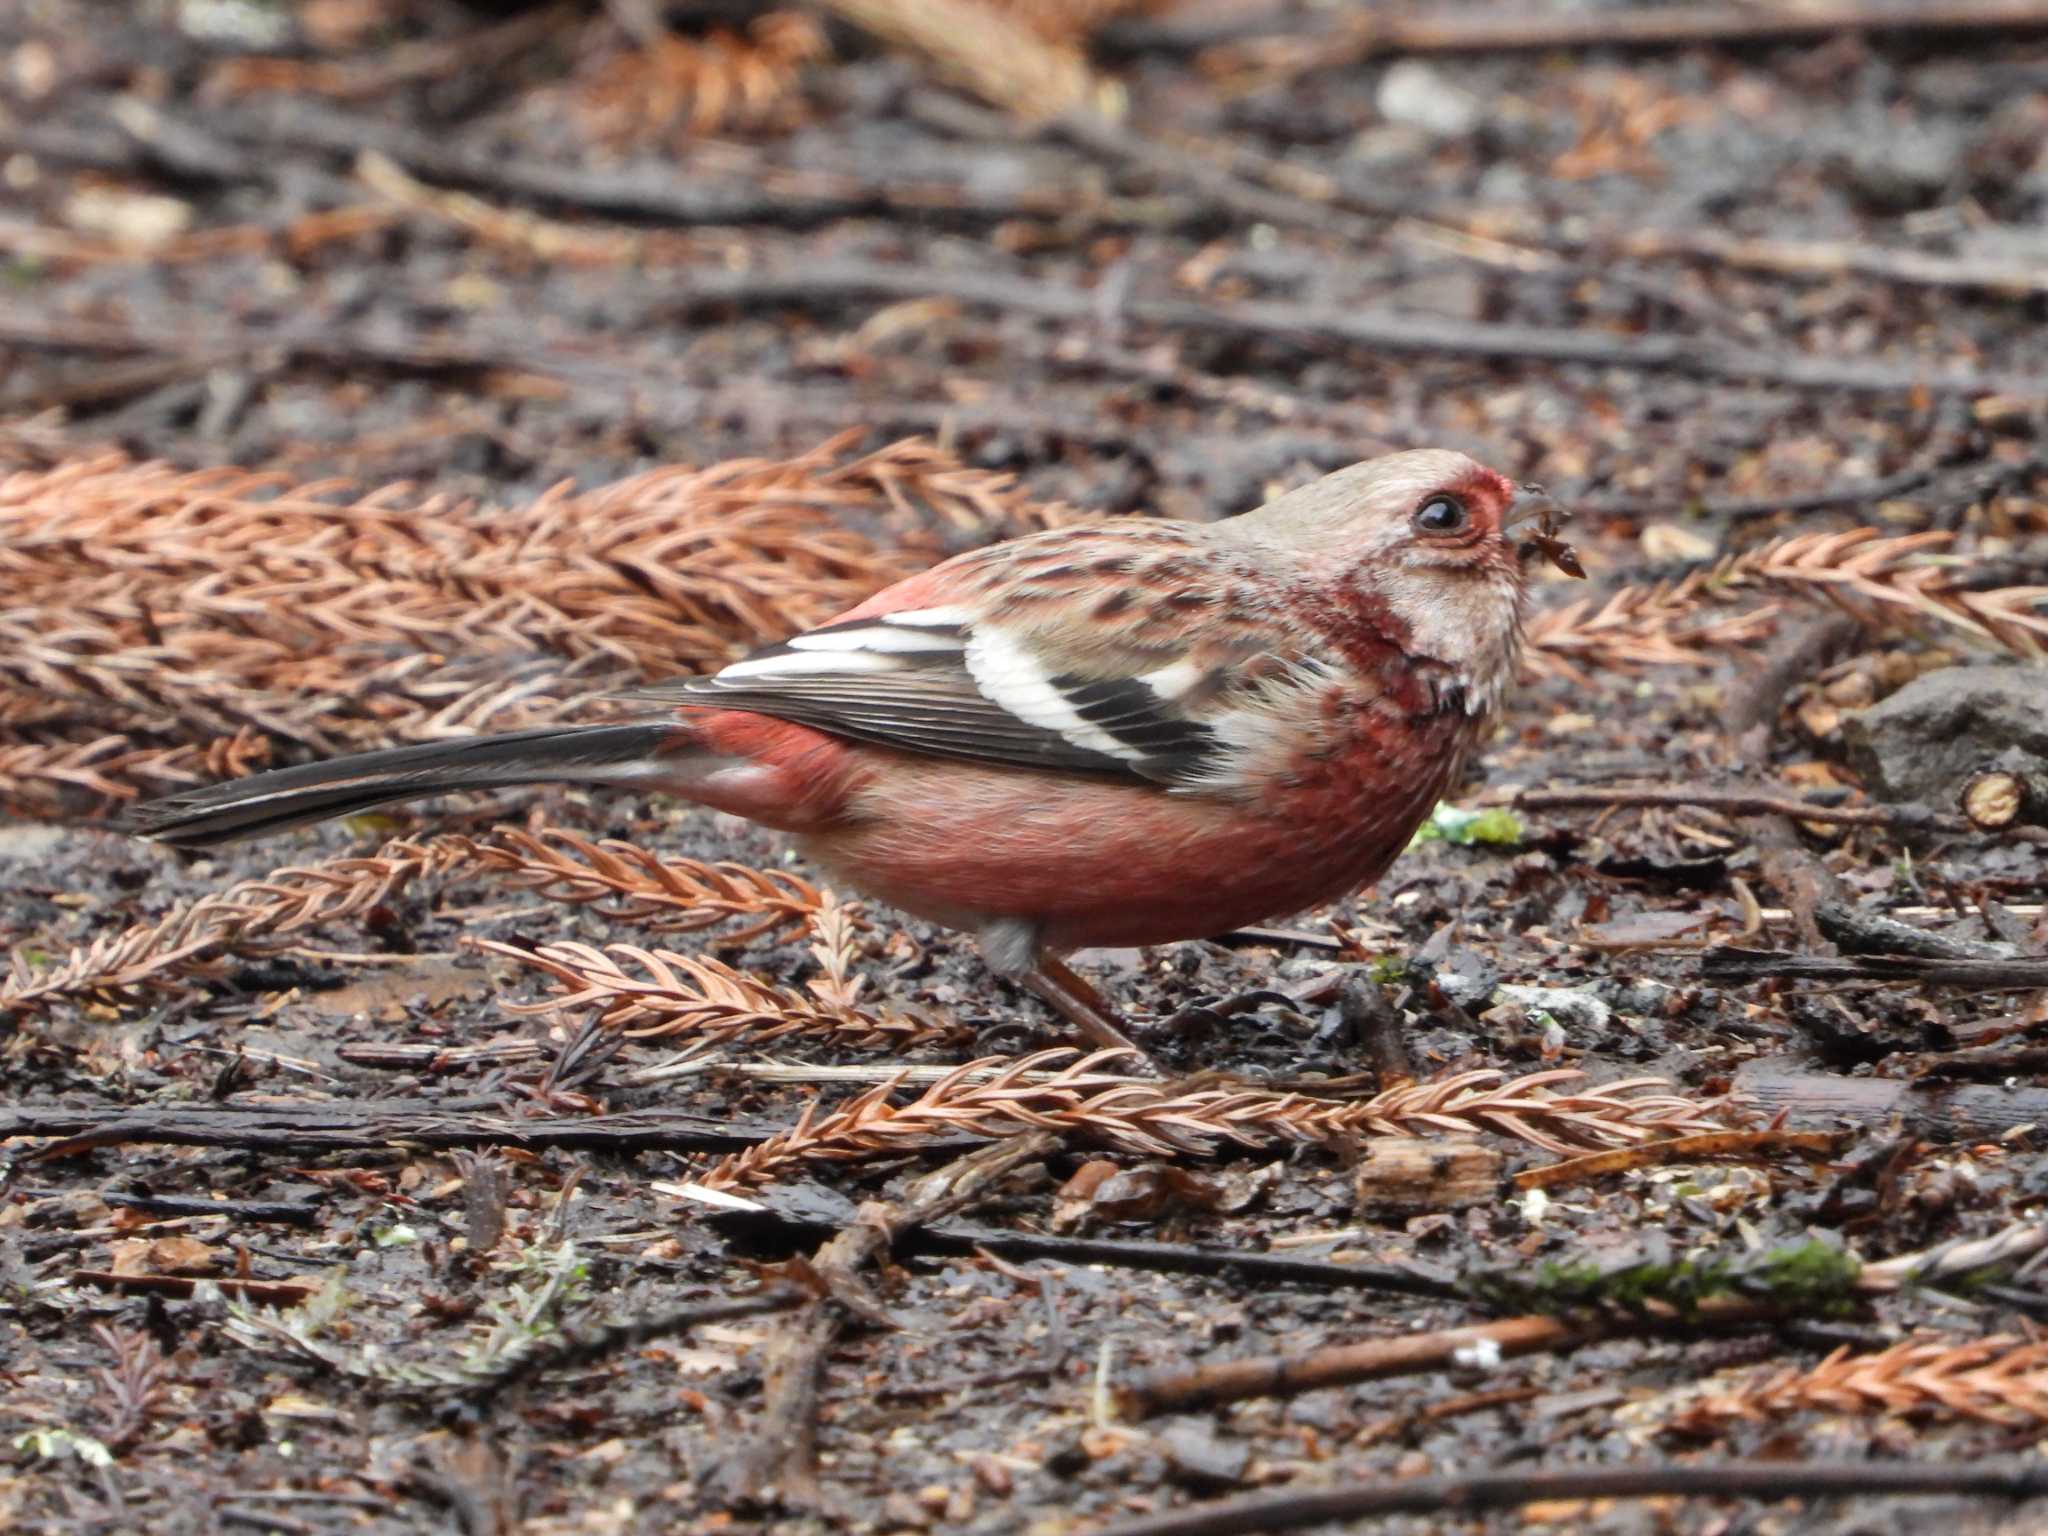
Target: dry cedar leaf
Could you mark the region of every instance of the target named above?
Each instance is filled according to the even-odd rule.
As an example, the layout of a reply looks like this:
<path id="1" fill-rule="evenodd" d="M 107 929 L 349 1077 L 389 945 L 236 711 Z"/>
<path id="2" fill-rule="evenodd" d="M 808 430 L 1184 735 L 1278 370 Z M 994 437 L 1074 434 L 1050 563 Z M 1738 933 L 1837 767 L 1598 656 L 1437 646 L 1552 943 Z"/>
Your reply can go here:
<path id="1" fill-rule="evenodd" d="M 788 125 L 794 121 L 804 67 L 826 56 L 828 44 L 816 19 L 796 11 L 774 11 L 752 20 L 744 37 L 717 25 L 695 39 L 664 33 L 646 45 L 605 58 L 578 91 L 574 104 L 587 130 L 597 140 L 614 145 L 645 142 L 682 133 L 700 134 Z"/>
<path id="2" fill-rule="evenodd" d="M 910 1011 L 886 1014 L 822 1003 L 729 967 L 713 958 L 619 944 L 602 949 L 572 942 L 526 948 L 493 941 L 475 941 L 475 947 L 545 972 L 561 985 L 561 994 L 541 1004 L 504 1003 L 508 1012 L 529 1014 L 591 1008 L 602 1025 L 636 1039 L 686 1036 L 698 1043 L 762 1042 L 794 1036 L 843 1045 L 899 1050 L 923 1044 L 959 1039 L 965 1031 L 952 1021 Z"/>
<path id="3" fill-rule="evenodd" d="M 1619 589 L 1602 602 L 1586 597 L 1534 617 L 1527 628 L 1525 660 L 1529 670 L 1585 677 L 1581 666 L 1620 668 L 1654 664 L 1696 663 L 1731 649 L 1746 648 L 1769 633 L 1776 623 L 1771 609 L 1718 617 L 1712 610 L 1736 599 L 1762 594 L 1781 594 L 1828 602 L 1872 629 L 1937 627 L 2033 660 L 2048 653 L 2048 586 L 2016 586 L 1973 591 L 1967 585 L 1979 557 L 1947 554 L 1953 536 L 1938 530 L 1893 537 L 1867 527 L 1790 537 L 1731 556 L 1673 581 Z"/>
<path id="4" fill-rule="evenodd" d="M 6 717 L 8 704 L 36 706 L 21 695 L 0 694 L 0 808 L 32 820 L 61 821 L 101 814 L 142 797 L 165 793 L 183 786 L 248 775 L 270 765 L 269 739 L 246 727 L 235 734 L 192 745 L 144 746 L 123 735 L 98 736 L 83 742 L 6 739 L 22 734 Z"/>
<path id="5" fill-rule="evenodd" d="M 1017 4 L 990 5 L 984 0 L 825 0 L 826 6 L 847 21 L 892 44 L 922 56 L 937 74 L 970 90 L 988 102 L 1034 122 L 1048 120 L 1069 111 L 1113 103 L 1115 93 L 1093 74 L 1072 38 L 1051 39 L 1022 19 L 1032 8 Z"/>
<path id="6" fill-rule="evenodd" d="M 1735 1420 L 1753 1420 L 1805 1410 L 1833 1413 L 1880 1413 L 1967 1420 L 2037 1430 L 2048 1423 L 2048 1342 L 1998 1334 L 1970 1341 L 1932 1334 L 1910 1339 L 1875 1354 L 1852 1355 L 1846 1345 L 1809 1371 L 1794 1369 L 1765 1373 L 1733 1391 L 1709 1393 L 1665 1426 L 1683 1432 L 1712 1432 Z"/>
<path id="7" fill-rule="evenodd" d="M 537 835 L 503 826 L 482 842 L 456 838 L 476 864 L 553 901 L 589 906 L 605 918 L 666 932 L 696 931 L 738 917 L 753 919 L 723 936 L 727 942 L 746 942 L 785 926 L 806 924 L 819 912 L 826 898 L 818 889 L 795 875 L 728 862 L 709 864 L 687 858 L 666 859 L 645 848 L 616 838 L 594 843 L 566 829 L 544 828 Z"/>
<path id="8" fill-rule="evenodd" d="M 387 902 L 419 878 L 448 873 L 468 857 L 461 839 L 437 839 L 419 844 L 395 839 L 370 856 L 344 856 L 305 866 L 290 866 L 183 904 L 162 918 L 98 937 L 56 965 L 33 966 L 18 952 L 0 983 L 0 1015 L 43 1011 L 60 1002 L 127 1002 L 178 992 L 220 972 L 225 956 L 273 954 L 311 926 L 358 916 Z"/>
<path id="9" fill-rule="evenodd" d="M 1366 1136 L 1492 1131 L 1554 1152 L 1602 1148 L 1664 1137 L 1681 1130 L 1718 1128 L 1707 1106 L 1667 1092 L 1663 1080 L 1644 1078 L 1582 1088 L 1583 1074 L 1567 1068 L 1533 1073 L 1514 1080 L 1490 1069 L 1456 1073 L 1428 1082 L 1399 1085 L 1366 1100 L 1322 1100 L 1252 1088 L 1179 1086 L 1121 1075 L 1127 1052 L 1107 1049 L 1083 1056 L 1065 1047 L 1018 1058 L 988 1058 L 963 1064 L 904 1104 L 893 1100 L 906 1081 L 900 1073 L 824 1113 L 814 1101 L 790 1130 L 717 1163 L 700 1181 L 717 1188 L 754 1185 L 786 1175 L 809 1162 L 860 1159 L 918 1146 L 938 1137 L 963 1134 L 1000 1137 L 1045 1130 L 1067 1132 L 1149 1158 L 1212 1153 L 1227 1144 L 1250 1146 L 1351 1142 Z"/>
<path id="10" fill-rule="evenodd" d="M 668 468 L 580 494 L 561 486 L 518 509 L 415 496 L 403 485 L 364 497 L 239 471 L 184 472 L 107 457 L 0 477 L 0 728 L 78 731 L 73 744 L 21 737 L 0 744 L 25 752 L 12 771 L 0 760 L 0 793 L 57 801 L 65 774 L 101 798 L 194 768 L 192 757 L 148 758 L 175 743 L 287 740 L 319 753 L 545 723 L 627 684 L 716 666 L 827 618 L 938 557 L 942 529 L 997 536 L 1064 517 L 1021 496 L 1009 476 L 969 469 L 916 439 L 857 455 L 852 432 L 788 460 L 733 460 L 704 469 Z M 107 770 L 101 759 L 141 753 Z"/>
<path id="11" fill-rule="evenodd" d="M 1108 23 L 1126 16 L 1155 14 L 1169 9 L 1176 0 L 976 0 L 980 5 L 1018 20 L 1047 42 L 1081 44 Z"/>

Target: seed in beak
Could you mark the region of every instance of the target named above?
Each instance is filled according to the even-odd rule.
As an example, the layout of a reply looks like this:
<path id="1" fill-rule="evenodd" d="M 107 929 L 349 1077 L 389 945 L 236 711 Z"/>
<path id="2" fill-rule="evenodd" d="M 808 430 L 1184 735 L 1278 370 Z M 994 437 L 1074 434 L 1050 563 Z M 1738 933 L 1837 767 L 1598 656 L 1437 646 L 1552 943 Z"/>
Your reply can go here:
<path id="1" fill-rule="evenodd" d="M 1525 484 L 1519 487 L 1502 521 L 1503 530 L 1534 520 L 1536 527 L 1527 541 L 1557 569 L 1578 579 L 1585 579 L 1586 573 L 1574 550 L 1557 536 L 1559 527 L 1570 517 L 1569 512 L 1539 485 Z"/>

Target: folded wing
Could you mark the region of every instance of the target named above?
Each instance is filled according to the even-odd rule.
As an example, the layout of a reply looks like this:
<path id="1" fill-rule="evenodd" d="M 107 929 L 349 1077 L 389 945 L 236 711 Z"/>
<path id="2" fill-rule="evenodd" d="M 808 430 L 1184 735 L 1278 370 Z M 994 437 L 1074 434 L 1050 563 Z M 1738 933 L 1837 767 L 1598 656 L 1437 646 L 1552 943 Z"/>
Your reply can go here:
<path id="1" fill-rule="evenodd" d="M 1306 663 L 1245 614 L 1216 622 L 1236 594 L 1206 587 L 1181 564 L 1172 583 L 1152 581 L 1139 560 L 1124 584 L 1096 588 L 1087 622 L 1062 626 L 1055 603 L 1032 601 L 1049 577 L 1026 566 L 1011 594 L 988 582 L 967 601 L 860 614 L 796 636 L 707 677 L 678 680 L 637 692 L 638 698 L 752 710 L 900 750 L 1009 766 L 1088 772 L 1169 787 L 1214 786 L 1245 751 L 1278 674 L 1301 681 Z"/>

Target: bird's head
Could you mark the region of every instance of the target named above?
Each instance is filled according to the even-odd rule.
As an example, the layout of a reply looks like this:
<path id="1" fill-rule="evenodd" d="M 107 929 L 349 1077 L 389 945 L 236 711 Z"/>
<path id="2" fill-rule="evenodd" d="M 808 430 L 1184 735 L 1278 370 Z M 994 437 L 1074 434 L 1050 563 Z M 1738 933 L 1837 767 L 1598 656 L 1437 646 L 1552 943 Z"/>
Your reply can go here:
<path id="1" fill-rule="evenodd" d="M 1541 525 L 1538 542 L 1555 561 L 1570 553 L 1551 536 L 1556 505 L 1535 488 L 1526 488 L 1457 451 L 1428 449 L 1393 453 L 1352 465 L 1281 497 L 1241 519 L 1249 536 L 1270 547 L 1286 549 L 1299 563 L 1307 580 L 1365 624 L 1382 627 L 1407 650 L 1465 673 L 1479 696 L 1490 702 L 1514 668 L 1526 590 L 1519 534 L 1532 519 Z"/>

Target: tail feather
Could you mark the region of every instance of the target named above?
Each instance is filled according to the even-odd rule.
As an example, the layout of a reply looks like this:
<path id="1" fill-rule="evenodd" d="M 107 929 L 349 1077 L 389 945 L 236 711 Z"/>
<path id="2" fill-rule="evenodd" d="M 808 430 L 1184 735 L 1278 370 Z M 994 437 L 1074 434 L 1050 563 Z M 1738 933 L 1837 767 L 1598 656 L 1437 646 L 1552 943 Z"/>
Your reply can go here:
<path id="1" fill-rule="evenodd" d="M 288 768 L 171 794 L 135 808 L 125 820 L 126 831 L 179 846 L 207 847 L 365 810 L 384 804 L 457 791 L 559 782 L 617 782 L 656 775 L 658 755 L 675 747 L 678 727 L 673 719 L 615 724 L 550 727 L 450 742 L 405 746 Z"/>

